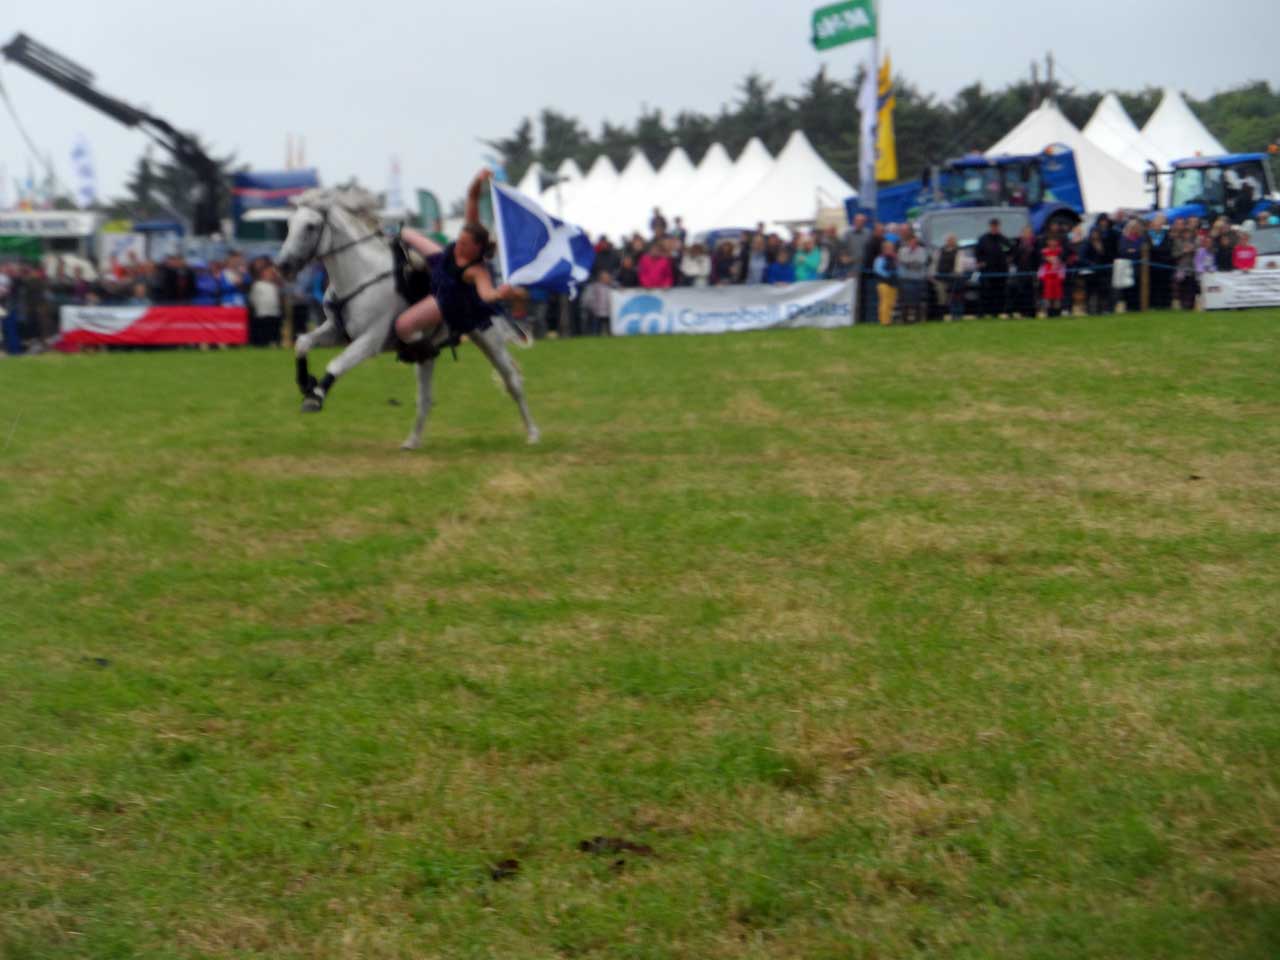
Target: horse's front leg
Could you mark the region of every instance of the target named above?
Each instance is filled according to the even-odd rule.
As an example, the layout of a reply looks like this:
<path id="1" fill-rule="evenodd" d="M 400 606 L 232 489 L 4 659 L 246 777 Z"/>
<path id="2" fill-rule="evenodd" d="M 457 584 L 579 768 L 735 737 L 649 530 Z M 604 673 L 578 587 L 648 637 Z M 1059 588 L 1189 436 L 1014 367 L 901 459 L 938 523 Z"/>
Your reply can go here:
<path id="1" fill-rule="evenodd" d="M 525 426 L 528 444 L 537 444 L 540 439 L 540 431 L 530 414 L 523 387 L 523 380 L 520 370 L 508 351 L 502 335 L 496 325 L 483 330 L 477 330 L 472 335 L 473 341 L 499 373 L 509 394 L 517 406 Z"/>
<path id="2" fill-rule="evenodd" d="M 295 341 L 295 354 L 296 382 L 304 398 L 303 411 L 308 412 L 318 411 L 322 405 L 322 395 L 318 396 L 319 383 L 310 372 L 308 364 L 308 353 L 316 347 L 336 346 L 341 342 L 342 336 L 334 320 L 330 318 L 314 331 L 302 335 Z"/>
<path id="3" fill-rule="evenodd" d="M 424 428 L 434 402 L 433 395 L 433 386 L 435 358 L 418 363 L 416 367 L 417 387 L 417 405 L 414 423 L 408 436 L 401 446 L 402 450 L 414 450 L 420 447 Z"/>
<path id="4" fill-rule="evenodd" d="M 318 412 L 323 409 L 324 402 L 338 378 L 354 367 L 379 353 L 386 338 L 386 331 L 384 327 L 375 327 L 354 340 L 326 366 L 326 372 L 323 378 L 313 386 L 303 403 L 303 412 Z"/>
<path id="5" fill-rule="evenodd" d="M 296 339 L 294 344 L 295 358 L 296 382 L 304 398 L 303 412 L 319 411 L 320 407 L 314 405 L 312 399 L 316 392 L 319 383 L 309 371 L 308 356 L 311 350 L 317 347 L 336 346 L 342 342 L 343 337 L 334 312 L 332 299 L 333 293 L 331 287 L 326 290 L 321 302 L 321 309 L 325 319 L 315 331 L 303 334 Z"/>

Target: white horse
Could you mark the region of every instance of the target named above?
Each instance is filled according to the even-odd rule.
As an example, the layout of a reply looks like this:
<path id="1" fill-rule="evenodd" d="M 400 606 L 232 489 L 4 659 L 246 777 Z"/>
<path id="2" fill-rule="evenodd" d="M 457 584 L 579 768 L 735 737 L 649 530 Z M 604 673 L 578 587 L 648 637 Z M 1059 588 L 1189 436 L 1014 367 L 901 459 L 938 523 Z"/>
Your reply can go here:
<path id="1" fill-rule="evenodd" d="M 376 217 L 377 199 L 360 188 L 314 188 L 294 199 L 295 209 L 288 222 L 288 233 L 276 262 L 287 277 L 315 258 L 323 262 L 330 282 L 323 304 L 325 321 L 319 328 L 298 338 L 295 345 L 297 382 L 304 396 L 302 412 L 319 412 L 338 378 L 363 361 L 396 346 L 393 321 L 409 305 L 397 290 L 395 257 Z M 541 435 L 529 412 L 520 371 L 508 351 L 500 317 L 491 326 L 467 334 L 500 375 L 523 420 L 528 443 L 536 443 Z M 413 427 L 401 447 L 407 450 L 418 449 L 433 402 L 434 357 L 417 363 L 417 408 Z M 346 348 L 327 365 L 324 377 L 318 381 L 310 374 L 306 357 L 313 348 L 345 344 Z M 431 340 L 434 347 L 444 346 L 452 335 L 442 323 Z"/>

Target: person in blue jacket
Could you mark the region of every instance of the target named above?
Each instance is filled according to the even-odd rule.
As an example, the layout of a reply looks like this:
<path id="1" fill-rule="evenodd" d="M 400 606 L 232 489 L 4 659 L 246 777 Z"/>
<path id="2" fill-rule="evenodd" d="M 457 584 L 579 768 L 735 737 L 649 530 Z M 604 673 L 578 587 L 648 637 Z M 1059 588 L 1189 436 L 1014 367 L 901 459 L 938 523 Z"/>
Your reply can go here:
<path id="1" fill-rule="evenodd" d="M 785 247 L 780 247 L 777 252 L 775 260 L 768 265 L 765 272 L 764 281 L 769 284 L 784 284 L 796 282 L 796 278 L 794 265 L 791 261 L 790 251 Z"/>

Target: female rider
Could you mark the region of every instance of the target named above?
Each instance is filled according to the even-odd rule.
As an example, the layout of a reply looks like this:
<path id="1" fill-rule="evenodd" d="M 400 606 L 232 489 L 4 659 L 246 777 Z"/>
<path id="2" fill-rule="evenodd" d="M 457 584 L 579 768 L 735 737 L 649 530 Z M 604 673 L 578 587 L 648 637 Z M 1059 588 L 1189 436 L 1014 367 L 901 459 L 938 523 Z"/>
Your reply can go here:
<path id="1" fill-rule="evenodd" d="M 400 239 L 427 258 L 431 276 L 431 295 L 407 308 L 395 321 L 395 330 L 398 338 L 405 343 L 428 341 L 441 322 L 447 322 L 452 333 L 458 335 L 483 327 L 497 312 L 496 303 L 522 296 L 523 290 L 505 283 L 495 288 L 485 258 L 491 247 L 488 230 L 479 222 L 479 193 L 493 173 L 486 169 L 476 175 L 469 186 L 465 212 L 465 223 L 456 240 L 443 248 L 428 237 L 411 228 L 402 228 Z"/>

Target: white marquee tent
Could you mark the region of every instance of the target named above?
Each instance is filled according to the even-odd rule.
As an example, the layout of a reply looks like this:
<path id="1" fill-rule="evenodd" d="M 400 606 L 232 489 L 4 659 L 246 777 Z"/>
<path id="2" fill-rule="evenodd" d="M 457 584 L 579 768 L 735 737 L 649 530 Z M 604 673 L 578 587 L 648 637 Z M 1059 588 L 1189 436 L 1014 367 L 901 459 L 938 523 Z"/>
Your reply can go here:
<path id="1" fill-rule="evenodd" d="M 541 184 L 540 179 L 543 173 L 543 168 L 539 161 L 534 161 L 516 186 L 518 190 L 535 199 L 541 198 Z"/>
<path id="2" fill-rule="evenodd" d="M 582 182 L 575 189 L 570 203 L 565 205 L 563 219 L 571 223 L 589 224 L 601 205 L 609 203 L 615 195 L 619 178 L 619 174 L 607 155 L 601 154 L 594 161 Z"/>
<path id="3" fill-rule="evenodd" d="M 824 162 L 802 131 L 795 131 L 775 161 L 759 138 L 752 137 L 735 163 L 719 142 L 712 145 L 696 168 L 682 147 L 675 147 L 656 173 L 643 153 L 636 149 L 620 174 L 605 155 L 598 156 L 585 176 L 571 159 L 556 168 L 562 183 L 538 192 L 540 167 L 535 163 L 521 180 L 518 188 L 536 198 L 549 213 L 584 227 L 593 236 L 603 233 L 616 238 L 634 232 L 646 233 L 655 206 L 672 222 L 680 215 L 687 229 L 700 231 L 721 227 L 749 227 L 761 221 L 770 224 L 811 223 L 821 208 L 840 208 L 856 191 Z"/>
<path id="4" fill-rule="evenodd" d="M 856 194 L 855 189 L 835 173 L 817 152 L 802 131 L 795 130 L 774 162 L 771 170 L 745 196 L 722 209 L 710 227 L 753 226 L 758 222 L 786 224 L 814 222 L 820 207 L 842 207 L 845 199 Z"/>
<path id="5" fill-rule="evenodd" d="M 685 221 L 690 230 L 703 231 L 727 224 L 718 217 L 722 212 L 747 195 L 769 175 L 775 161 L 759 137 L 751 137 L 734 164 L 730 174 L 701 197 L 690 204 Z"/>
<path id="6" fill-rule="evenodd" d="M 1178 91 L 1172 88 L 1166 88 L 1159 104 L 1142 131 L 1144 136 L 1171 161 L 1201 155 L 1209 156 L 1227 153 L 1226 149 L 1204 126 L 1190 109 Z"/>
<path id="7" fill-rule="evenodd" d="M 550 213 L 559 216 L 559 212 L 567 208 L 585 178 L 578 164 L 571 158 L 567 158 L 556 168 L 556 176 L 559 182 L 547 188 L 539 198 L 540 204 Z"/>
<path id="8" fill-rule="evenodd" d="M 1006 154 L 1032 154 L 1041 152 L 1049 144 L 1062 143 L 1072 149 L 1080 180 L 1085 206 L 1088 211 L 1109 213 L 1119 208 L 1141 208 L 1149 205 L 1150 200 L 1141 173 L 1112 156 L 1083 135 L 1062 113 L 1054 103 L 1047 101 L 1032 111 L 1011 131 L 985 153 L 990 157 Z"/>
<path id="9" fill-rule="evenodd" d="M 581 223 L 593 233 L 606 233 L 613 238 L 636 231 L 645 232 L 652 214 L 653 201 L 657 180 L 657 175 L 644 153 L 638 149 L 634 149 L 631 157 L 619 176 L 613 197 L 604 198 L 596 212 Z"/>
<path id="10" fill-rule="evenodd" d="M 697 171 L 684 149 L 678 146 L 673 149 L 657 172 L 655 188 L 652 199 L 652 205 L 659 207 L 669 222 L 673 220 L 675 212 L 672 206 L 674 200 L 685 191 L 696 176 Z"/>
<path id="11" fill-rule="evenodd" d="M 696 169 L 694 176 L 685 186 L 668 201 L 672 218 L 679 215 L 687 226 L 689 221 L 688 211 L 694 208 L 707 197 L 715 193 L 730 177 L 734 168 L 733 161 L 723 146 L 718 142 L 709 147 Z"/>
<path id="12" fill-rule="evenodd" d="M 1150 163 L 1155 163 L 1160 170 L 1166 170 L 1171 158 L 1165 155 L 1149 141 L 1133 122 L 1114 93 L 1109 93 L 1104 96 L 1083 130 L 1084 136 L 1106 152 L 1134 169 L 1144 172 L 1148 170 Z"/>

